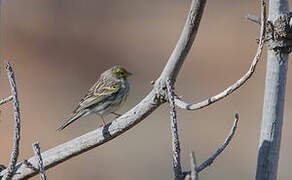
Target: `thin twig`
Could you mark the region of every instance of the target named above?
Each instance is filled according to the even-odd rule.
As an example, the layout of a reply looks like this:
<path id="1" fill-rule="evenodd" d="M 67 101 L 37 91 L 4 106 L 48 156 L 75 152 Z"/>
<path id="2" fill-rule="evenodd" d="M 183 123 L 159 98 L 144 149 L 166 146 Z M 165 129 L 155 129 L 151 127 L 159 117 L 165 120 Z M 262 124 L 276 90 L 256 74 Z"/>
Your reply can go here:
<path id="1" fill-rule="evenodd" d="M 35 154 L 36 155 L 38 159 L 38 163 L 39 171 L 41 175 L 41 179 L 44 180 L 48 179 L 46 177 L 46 175 L 45 170 L 43 165 L 43 161 L 40 151 L 39 143 L 38 142 L 34 142 L 36 143 L 33 143 L 33 147 Z"/>
<path id="2" fill-rule="evenodd" d="M 13 98 L 13 96 L 9 96 L 9 97 L 1 99 L 0 101 L 0 105 L 4 104 L 12 100 Z"/>
<path id="3" fill-rule="evenodd" d="M 199 179 L 198 172 L 194 169 L 197 169 L 197 164 L 195 156 L 195 152 L 191 152 L 190 154 L 191 166 L 191 180 L 197 180 Z"/>
<path id="4" fill-rule="evenodd" d="M 194 152 L 191 153 L 191 171 L 186 171 L 182 173 L 188 178 L 189 178 L 190 176 L 191 180 L 198 180 L 199 177 L 198 176 L 199 172 L 203 170 L 212 164 L 217 157 L 223 152 L 230 142 L 234 135 L 237 128 L 237 126 L 239 118 L 239 114 L 237 112 L 235 115 L 235 119 L 233 125 L 233 126 L 229 135 L 224 142 L 217 150 L 216 152 L 205 161 L 199 166 L 197 167 L 195 156 Z"/>
<path id="5" fill-rule="evenodd" d="M 9 180 L 14 174 L 15 166 L 18 158 L 19 152 L 20 132 L 20 113 L 18 97 L 16 86 L 15 78 L 13 70 L 9 63 L 6 61 L 5 60 L 5 65 L 7 73 L 11 88 L 11 93 L 13 97 L 14 101 L 13 103 L 14 107 L 14 118 L 15 122 L 14 131 L 14 142 L 11 154 L 10 160 L 8 166 L 8 170 L 4 176 L 3 179 L 5 180 Z"/>
<path id="6" fill-rule="evenodd" d="M 229 135 L 226 139 L 225 141 L 211 157 L 209 158 L 198 167 L 194 170 L 198 173 L 204 169 L 212 164 L 214 160 L 219 156 L 217 155 L 220 155 L 230 142 L 234 135 L 237 128 L 237 125 L 239 117 L 238 113 L 236 113 L 235 116 L 235 118 L 233 126 L 231 131 Z"/>
<path id="7" fill-rule="evenodd" d="M 178 131 L 177 125 L 176 110 L 175 111 L 174 96 L 173 87 L 170 80 L 168 79 L 166 82 L 167 87 L 168 91 L 168 98 L 171 110 L 170 109 L 171 120 L 171 124 L 172 142 L 173 160 L 173 165 L 175 177 L 175 180 L 180 180 L 182 175 L 182 172 L 180 158 L 180 147 Z"/>
<path id="8" fill-rule="evenodd" d="M 247 82 L 247 81 L 253 74 L 255 70 L 257 64 L 262 54 L 264 43 L 264 38 L 266 30 L 265 24 L 266 20 L 266 7 L 265 3 L 262 4 L 261 15 L 261 29 L 260 38 L 256 54 L 250 67 L 247 73 L 237 81 L 237 82 L 230 86 L 222 92 L 216 95 L 198 103 L 194 104 L 189 104 L 180 99 L 179 96 L 176 96 L 175 101 L 175 103 L 178 107 L 189 110 L 195 110 L 203 108 L 212 104 L 221 99 L 226 97 L 232 93 L 237 89 Z"/>
<path id="9" fill-rule="evenodd" d="M 249 20 L 258 24 L 261 24 L 261 19 L 258 17 L 254 15 L 248 14 L 246 18 Z"/>

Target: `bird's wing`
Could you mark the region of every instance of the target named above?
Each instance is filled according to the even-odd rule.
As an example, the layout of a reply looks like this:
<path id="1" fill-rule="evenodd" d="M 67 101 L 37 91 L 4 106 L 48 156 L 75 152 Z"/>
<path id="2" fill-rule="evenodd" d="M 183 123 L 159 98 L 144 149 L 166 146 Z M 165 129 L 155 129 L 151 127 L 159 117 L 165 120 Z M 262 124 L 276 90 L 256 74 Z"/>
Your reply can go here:
<path id="1" fill-rule="evenodd" d="M 98 81 L 88 90 L 88 92 L 85 96 L 80 102 L 78 106 L 74 112 L 73 113 L 79 112 L 79 111 L 87 108 L 104 100 L 108 97 L 117 92 L 121 88 L 122 84 L 121 82 L 105 81 L 107 80 L 102 79 Z"/>

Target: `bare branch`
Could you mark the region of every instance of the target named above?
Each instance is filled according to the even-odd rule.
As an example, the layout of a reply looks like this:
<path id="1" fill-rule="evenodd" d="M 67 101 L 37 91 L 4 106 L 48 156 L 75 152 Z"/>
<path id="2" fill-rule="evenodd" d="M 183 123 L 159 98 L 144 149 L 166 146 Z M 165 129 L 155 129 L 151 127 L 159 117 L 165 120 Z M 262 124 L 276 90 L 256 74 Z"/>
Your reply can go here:
<path id="1" fill-rule="evenodd" d="M 204 169 L 212 164 L 214 160 L 219 156 L 217 155 L 220 155 L 230 142 L 234 135 L 237 128 L 237 125 L 239 117 L 238 113 L 236 113 L 235 116 L 235 120 L 231 131 L 229 135 L 225 141 L 213 155 L 199 166 L 200 167 L 198 167 L 194 170 L 198 173 Z"/>
<path id="2" fill-rule="evenodd" d="M 53 148 L 41 154 L 44 161 L 44 167 L 47 169 L 55 166 L 71 158 L 98 146 L 116 137 L 125 132 L 144 119 L 154 111 L 158 107 L 165 102 L 166 95 L 166 91 L 165 87 L 167 78 L 171 80 L 174 84 L 175 79 L 181 68 L 181 66 L 195 38 L 206 1 L 207 0 L 193 0 L 190 11 L 188 15 L 187 20 L 176 47 L 169 59 L 167 64 L 159 78 L 155 82 L 153 89 L 142 101 L 129 111 L 112 122 L 101 128 L 99 128 L 84 135 L 76 138 L 63 144 Z M 33 176 L 38 173 L 31 168 L 27 168 L 22 162 L 17 164 L 16 171 L 12 179 L 23 179 Z M 37 167 L 37 160 L 33 157 L 27 160 L 33 167 Z M 4 169 L 0 174 L 0 178 L 8 171 Z"/>
<path id="3" fill-rule="evenodd" d="M 204 9 L 206 2 L 206 0 L 192 0 L 191 8 L 190 9 L 189 14 L 180 37 L 177 43 L 175 48 L 172 53 L 168 61 L 161 74 L 160 78 L 164 78 L 164 82 L 168 79 L 169 79 L 174 83 L 180 69 L 189 51 L 196 36 L 201 19 Z M 155 81 L 155 83 L 160 83 L 159 81 Z"/>
<path id="4" fill-rule="evenodd" d="M 191 152 L 193 153 L 190 153 L 191 167 L 191 180 L 197 180 L 199 179 L 198 174 L 198 172 L 194 169 L 197 169 L 197 164 L 195 156 L 195 152 Z"/>
<path id="5" fill-rule="evenodd" d="M 4 104 L 12 100 L 13 98 L 13 96 L 9 96 L 9 97 L 1 99 L 0 101 L 0 105 Z"/>
<path id="6" fill-rule="evenodd" d="M 15 122 L 14 131 L 14 142 L 11 154 L 11 156 L 6 173 L 4 175 L 3 179 L 5 180 L 9 180 L 14 175 L 15 167 L 18 158 L 19 152 L 20 132 L 20 113 L 18 97 L 16 86 L 15 78 L 13 70 L 9 63 L 6 61 L 5 60 L 5 64 L 8 77 L 11 87 L 11 93 L 13 97 L 14 101 L 13 103 L 14 107 L 14 118 Z"/>
<path id="7" fill-rule="evenodd" d="M 183 101 L 177 96 L 176 95 L 175 103 L 178 107 L 189 110 L 195 110 L 203 108 L 216 102 L 217 101 L 226 97 L 232 93 L 237 89 L 247 82 L 247 81 L 253 74 L 255 70 L 257 64 L 262 54 L 264 43 L 264 38 L 266 30 L 265 26 L 266 18 L 266 7 L 265 2 L 262 6 L 261 13 L 261 29 L 260 38 L 257 51 L 252 63 L 247 73 L 237 81 L 237 82 L 230 86 L 222 92 L 201 102 L 194 104 L 190 104 L 186 103 Z"/>
<path id="8" fill-rule="evenodd" d="M 279 158 L 282 132 L 284 111 L 286 87 L 287 73 L 290 49 L 289 45 L 290 43 L 290 37 L 288 38 L 284 36 L 283 37 L 276 35 L 277 29 L 282 29 L 281 34 L 291 34 L 291 29 L 286 27 L 291 19 L 286 18 L 291 16 L 288 4 L 289 0 L 278 0 L 274 1 L 269 1 L 269 25 L 273 25 L 271 30 L 273 35 L 267 43 L 268 48 L 267 53 L 267 63 L 263 106 L 261 128 L 258 150 L 257 166 L 255 180 L 276 180 L 278 172 L 278 164 Z M 266 4 L 264 0 L 261 0 L 262 4 Z M 273 45 L 277 44 L 277 46 Z"/>
<path id="9" fill-rule="evenodd" d="M 175 180 L 180 180 L 182 176 L 182 172 L 180 158 L 180 147 L 178 131 L 177 125 L 176 110 L 175 111 L 174 96 L 173 87 L 170 80 L 167 80 L 166 85 L 167 83 L 168 94 L 168 98 L 170 106 L 171 124 L 172 142 L 173 160 L 173 165 L 175 177 Z"/>
<path id="10" fill-rule="evenodd" d="M 261 19 L 258 17 L 254 15 L 248 14 L 246 18 L 249 20 L 258 24 L 261 24 Z"/>
<path id="11" fill-rule="evenodd" d="M 53 167 L 67 160 L 80 154 L 88 151 L 112 139 L 125 132 L 148 116 L 153 111 L 162 103 L 156 101 L 155 98 L 156 96 L 154 91 L 152 90 L 142 101 L 131 110 L 126 113 L 117 119 L 103 127 L 97 129 L 86 134 L 69 141 L 65 143 L 55 147 L 45 152 L 41 153 L 44 163 L 45 170 L 46 169 Z M 26 166 L 22 163 L 18 163 L 16 167 L 16 172 L 12 179 L 25 179 L 29 177 L 33 176 L 39 172 L 33 169 Z M 32 157 L 27 160 L 31 165 L 33 167 L 37 167 L 38 163 L 35 157 Z M 5 170 L 0 173 L 0 178 L 5 172 Z"/>
<path id="12" fill-rule="evenodd" d="M 39 144 L 40 143 L 37 142 L 33 143 L 33 147 L 35 154 L 36 155 L 38 159 L 38 163 L 39 171 L 41 175 L 41 179 L 44 180 L 48 179 L 46 178 L 46 174 L 45 171 L 43 164 L 43 160 L 41 156 Z"/>
<path id="13" fill-rule="evenodd" d="M 191 171 L 187 171 L 183 172 L 183 174 L 185 177 L 185 179 L 198 180 L 199 177 L 198 176 L 199 172 L 203 170 L 212 164 L 217 157 L 223 152 L 230 142 L 234 135 L 237 128 L 239 117 L 238 113 L 235 114 L 235 119 L 233 125 L 233 126 L 229 135 L 224 142 L 211 157 L 210 157 L 199 166 L 197 167 L 195 156 L 195 154 L 193 151 L 191 154 Z"/>

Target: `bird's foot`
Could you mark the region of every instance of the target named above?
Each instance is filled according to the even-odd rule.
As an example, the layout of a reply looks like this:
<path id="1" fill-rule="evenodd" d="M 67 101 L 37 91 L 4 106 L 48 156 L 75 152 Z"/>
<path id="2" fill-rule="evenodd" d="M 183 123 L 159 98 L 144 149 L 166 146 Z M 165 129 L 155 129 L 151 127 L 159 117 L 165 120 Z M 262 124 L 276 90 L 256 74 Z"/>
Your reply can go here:
<path id="1" fill-rule="evenodd" d="M 116 116 L 116 118 L 118 118 L 122 115 L 114 112 L 111 112 L 112 114 Z"/>

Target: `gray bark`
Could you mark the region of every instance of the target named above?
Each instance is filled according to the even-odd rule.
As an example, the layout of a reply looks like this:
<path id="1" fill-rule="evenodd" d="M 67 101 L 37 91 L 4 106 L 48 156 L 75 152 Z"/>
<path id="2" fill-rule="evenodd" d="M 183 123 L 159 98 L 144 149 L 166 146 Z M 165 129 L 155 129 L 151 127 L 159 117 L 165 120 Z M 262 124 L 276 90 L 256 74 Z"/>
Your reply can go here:
<path id="1" fill-rule="evenodd" d="M 4 174 L 3 179 L 6 180 L 10 180 L 12 177 L 14 173 L 16 166 L 15 168 L 18 158 L 19 154 L 20 136 L 21 136 L 20 131 L 21 130 L 20 123 L 20 112 L 18 96 L 16 85 L 16 83 L 13 69 L 7 61 L 5 61 L 5 65 L 7 73 L 11 88 L 11 93 L 13 97 L 14 115 L 14 119 L 15 123 L 14 128 L 14 140 L 13 147 L 12 147 L 10 160 L 7 168 L 7 172 Z"/>
<path id="2" fill-rule="evenodd" d="M 183 101 L 180 97 L 176 95 L 175 98 L 175 104 L 179 107 L 183 109 L 192 110 L 197 110 L 208 106 L 226 97 L 235 91 L 248 81 L 248 79 L 252 76 L 261 57 L 264 45 L 266 30 L 266 4 L 264 0 L 262 0 L 261 3 L 261 17 L 259 21 L 257 21 L 260 25 L 261 23 L 261 28 L 259 42 L 256 54 L 254 57 L 249 69 L 245 74 L 244 76 L 243 76 L 233 84 L 227 88 L 223 91 L 214 96 L 211 97 L 198 103 L 192 104 L 187 103 Z M 249 14 L 248 18 L 253 20 L 257 18 L 255 18 Z"/>
<path id="3" fill-rule="evenodd" d="M 174 100 L 174 94 L 173 90 L 174 88 L 172 85 L 170 80 L 167 80 L 167 84 L 168 94 L 170 109 L 171 128 L 172 140 L 172 148 L 173 154 L 172 152 L 173 160 L 173 165 L 175 178 L 173 179 L 178 180 L 183 179 L 182 176 L 183 178 L 181 163 L 181 158 L 180 154 L 181 150 L 180 146 L 178 129 L 177 122 L 177 117 L 175 105 Z"/>
<path id="4" fill-rule="evenodd" d="M 47 180 L 46 175 L 46 173 L 43 165 L 43 161 L 40 151 L 40 147 L 38 142 L 36 142 L 32 144 L 33 148 L 33 149 L 37 158 L 38 158 L 38 166 L 41 177 L 41 180 Z"/>
<path id="5" fill-rule="evenodd" d="M 155 82 L 154 86 L 151 92 L 138 104 L 129 111 L 110 123 L 101 128 L 99 128 L 84 135 L 79 137 L 41 153 L 45 169 L 51 168 L 71 158 L 87 151 L 109 141 L 125 132 L 140 122 L 153 112 L 154 110 L 167 101 L 167 97 L 166 80 L 169 79 L 174 82 L 189 51 L 195 38 L 206 2 L 206 0 L 193 0 L 191 6 L 185 25 L 175 48 L 166 65 L 159 78 Z M 16 163 L 15 172 L 12 178 L 13 180 L 20 179 L 26 179 L 35 175 L 39 172 L 35 169 L 38 167 L 37 157 L 32 157 L 17 164 Z M 3 175 L 7 173 L 7 169 L 0 172 L 0 179 L 3 179 Z"/>
<path id="6" fill-rule="evenodd" d="M 268 49 L 266 78 L 265 85 L 265 91 L 264 100 L 262 121 L 261 130 L 261 135 L 259 145 L 258 159 L 256 175 L 256 180 L 276 180 L 277 174 L 279 155 L 281 139 L 283 119 L 284 104 L 286 83 L 287 70 L 288 66 L 288 53 L 284 51 L 272 49 Z M 280 16 L 289 12 L 288 5 L 288 0 L 269 0 L 269 21 L 273 22 Z"/>

